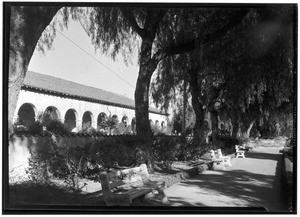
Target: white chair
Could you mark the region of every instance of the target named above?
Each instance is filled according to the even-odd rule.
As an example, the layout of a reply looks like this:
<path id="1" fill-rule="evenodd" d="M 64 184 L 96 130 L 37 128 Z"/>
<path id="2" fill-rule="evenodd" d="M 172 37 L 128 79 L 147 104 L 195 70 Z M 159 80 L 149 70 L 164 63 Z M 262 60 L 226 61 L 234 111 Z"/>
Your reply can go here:
<path id="1" fill-rule="evenodd" d="M 213 164 L 216 163 L 221 165 L 224 171 L 225 169 L 226 171 L 225 164 L 226 164 L 230 166 L 232 166 L 230 162 L 230 156 L 229 158 L 227 157 L 221 158 L 218 156 L 220 155 L 216 156 L 216 152 L 218 154 L 217 151 L 211 150 L 210 153 L 211 153 L 212 163 L 212 168 L 214 167 Z"/>
<path id="2" fill-rule="evenodd" d="M 217 149 L 217 153 L 219 158 L 222 159 L 224 159 L 226 164 L 228 164 L 228 166 L 232 167 L 231 161 L 231 157 L 229 156 L 223 156 L 221 149 Z"/>
<path id="3" fill-rule="evenodd" d="M 236 153 L 236 158 L 240 157 L 245 158 L 245 154 L 244 156 L 245 151 L 240 150 L 238 145 L 235 145 Z"/>

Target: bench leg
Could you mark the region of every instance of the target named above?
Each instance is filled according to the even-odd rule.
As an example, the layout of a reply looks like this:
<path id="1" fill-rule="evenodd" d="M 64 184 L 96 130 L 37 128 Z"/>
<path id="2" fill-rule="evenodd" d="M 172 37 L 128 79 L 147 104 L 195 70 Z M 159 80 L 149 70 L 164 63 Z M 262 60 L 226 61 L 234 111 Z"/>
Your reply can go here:
<path id="1" fill-rule="evenodd" d="M 213 170 L 214 168 L 214 162 L 211 162 L 207 164 L 209 170 Z"/>
<path id="2" fill-rule="evenodd" d="M 163 189 L 157 189 L 158 193 L 158 197 L 163 204 L 168 204 L 169 202 L 168 198 L 164 192 Z"/>
<path id="3" fill-rule="evenodd" d="M 222 165 L 222 169 L 225 170 L 227 170 L 225 166 L 225 161 L 224 161 L 220 163 Z"/>
<path id="4" fill-rule="evenodd" d="M 232 167 L 231 161 L 229 160 L 227 160 L 227 164 L 231 167 Z"/>

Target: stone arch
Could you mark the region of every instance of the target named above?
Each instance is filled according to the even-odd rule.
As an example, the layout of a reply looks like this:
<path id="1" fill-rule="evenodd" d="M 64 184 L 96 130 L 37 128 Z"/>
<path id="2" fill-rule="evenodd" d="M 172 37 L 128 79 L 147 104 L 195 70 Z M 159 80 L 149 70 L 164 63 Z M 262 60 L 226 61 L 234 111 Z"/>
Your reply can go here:
<path id="1" fill-rule="evenodd" d="M 125 127 L 127 127 L 129 123 L 128 122 L 128 118 L 125 114 L 122 118 L 121 122 L 125 124 Z"/>
<path id="2" fill-rule="evenodd" d="M 54 106 L 48 106 L 45 110 L 43 114 L 43 119 L 44 119 L 47 118 L 45 119 L 56 120 L 60 120 L 61 118 L 61 116 L 59 110 Z"/>
<path id="3" fill-rule="evenodd" d="M 17 119 L 18 124 L 22 125 L 27 126 L 35 122 L 36 120 L 37 111 L 35 106 L 33 104 L 29 103 L 25 103 L 21 105 L 18 111 L 18 121 Z"/>
<path id="4" fill-rule="evenodd" d="M 90 111 L 87 111 L 83 114 L 82 119 L 82 130 L 84 130 L 90 127 L 92 127 L 92 123 L 93 117 L 92 113 Z"/>
<path id="5" fill-rule="evenodd" d="M 156 120 L 155 123 L 156 126 L 159 126 L 159 120 Z"/>
<path id="6" fill-rule="evenodd" d="M 150 126 L 153 126 L 153 122 L 152 119 L 149 119 L 149 122 Z"/>
<path id="7" fill-rule="evenodd" d="M 119 122 L 118 117 L 115 113 L 112 117 L 112 118 L 115 122 L 117 124 Z"/>
<path id="8" fill-rule="evenodd" d="M 105 129 L 105 127 L 100 125 L 102 124 L 100 123 L 103 123 L 107 118 L 107 117 L 106 113 L 102 112 L 98 115 L 97 122 L 97 131 L 102 130 L 100 129 Z"/>
<path id="9" fill-rule="evenodd" d="M 68 131 L 72 131 L 75 127 L 76 129 L 76 122 L 78 119 L 78 115 L 75 109 L 68 109 L 66 113 L 65 112 L 64 123 L 65 127 Z"/>

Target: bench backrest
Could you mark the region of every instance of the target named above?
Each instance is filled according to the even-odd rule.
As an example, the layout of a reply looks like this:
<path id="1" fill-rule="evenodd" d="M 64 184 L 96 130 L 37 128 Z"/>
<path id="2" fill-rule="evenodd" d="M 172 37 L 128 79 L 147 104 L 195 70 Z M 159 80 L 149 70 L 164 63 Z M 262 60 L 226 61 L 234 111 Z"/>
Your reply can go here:
<path id="1" fill-rule="evenodd" d="M 115 172 L 111 172 L 107 173 L 108 172 L 102 172 L 100 175 L 101 184 L 103 193 L 103 196 L 106 197 L 110 195 L 112 189 L 119 186 L 133 182 L 141 181 L 144 183 L 148 182 L 150 179 L 149 180 L 149 175 L 146 164 L 143 164 L 138 167 L 121 170 Z M 125 178 L 126 176 L 126 180 L 125 182 Z"/>
<path id="2" fill-rule="evenodd" d="M 211 150 L 210 153 L 211 153 L 211 157 L 214 161 L 214 159 L 219 159 L 224 157 L 222 153 L 221 149 L 217 149 L 215 152 L 215 150 Z"/>
<path id="3" fill-rule="evenodd" d="M 215 150 L 212 150 L 210 151 L 212 160 L 216 159 Z"/>
<path id="4" fill-rule="evenodd" d="M 224 157 L 222 153 L 221 149 L 217 149 L 217 153 L 219 158 L 220 158 Z"/>

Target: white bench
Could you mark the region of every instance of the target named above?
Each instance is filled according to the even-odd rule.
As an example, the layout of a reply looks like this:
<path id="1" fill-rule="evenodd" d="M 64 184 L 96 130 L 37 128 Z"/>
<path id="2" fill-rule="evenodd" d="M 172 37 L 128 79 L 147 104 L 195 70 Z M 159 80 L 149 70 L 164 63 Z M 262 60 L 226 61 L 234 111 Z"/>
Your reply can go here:
<path id="1" fill-rule="evenodd" d="M 138 167 L 121 170 L 114 172 L 102 172 L 100 176 L 103 195 L 104 201 L 107 206 L 130 206 L 132 200 L 141 196 L 145 196 L 149 193 L 156 194 L 162 194 L 164 195 L 163 191 L 165 188 L 165 182 L 155 182 L 150 180 L 146 164 L 143 164 Z M 163 203 L 168 199 L 162 198 Z"/>
<path id="2" fill-rule="evenodd" d="M 241 150 L 240 149 L 238 145 L 235 145 L 236 153 L 236 158 L 240 157 L 245 158 L 245 154 L 244 156 L 245 151 Z"/>
<path id="3" fill-rule="evenodd" d="M 226 170 L 225 165 L 227 165 L 231 167 L 232 166 L 231 162 L 231 158 L 228 156 L 223 156 L 221 150 L 221 149 L 216 150 L 218 151 L 212 150 L 210 151 L 211 155 L 212 163 L 211 161 L 210 167 L 212 168 L 214 167 L 214 163 L 220 164 L 222 166 L 223 170 Z"/>

